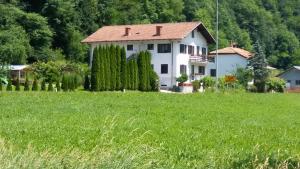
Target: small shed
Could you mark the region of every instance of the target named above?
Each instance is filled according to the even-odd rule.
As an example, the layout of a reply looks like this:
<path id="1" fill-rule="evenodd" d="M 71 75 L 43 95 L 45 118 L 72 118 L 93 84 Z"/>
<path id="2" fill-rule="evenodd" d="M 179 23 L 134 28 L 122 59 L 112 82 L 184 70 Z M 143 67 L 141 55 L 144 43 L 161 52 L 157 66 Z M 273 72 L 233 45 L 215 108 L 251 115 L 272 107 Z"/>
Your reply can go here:
<path id="1" fill-rule="evenodd" d="M 279 77 L 285 80 L 286 81 L 286 85 L 287 89 L 300 89 L 300 66 L 293 66 L 293 67 L 278 75 L 278 77 Z"/>
<path id="2" fill-rule="evenodd" d="M 20 80 L 25 79 L 26 73 L 26 68 L 30 67 L 27 65 L 11 65 L 10 68 L 10 74 L 12 79 L 16 79 L 19 78 Z"/>

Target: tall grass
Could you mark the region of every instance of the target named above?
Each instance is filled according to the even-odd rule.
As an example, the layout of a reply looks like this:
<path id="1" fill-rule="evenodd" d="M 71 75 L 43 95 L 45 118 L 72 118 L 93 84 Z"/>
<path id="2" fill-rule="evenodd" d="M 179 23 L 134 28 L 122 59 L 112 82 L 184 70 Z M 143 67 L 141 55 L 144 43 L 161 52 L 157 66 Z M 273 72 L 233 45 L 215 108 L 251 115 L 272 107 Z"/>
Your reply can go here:
<path id="1" fill-rule="evenodd" d="M 300 128 L 300 95 L 279 94 L 267 95 L 239 93 L 179 95 L 152 93 L 129 92 L 125 93 L 91 93 L 87 92 L 59 93 L 40 92 L 32 93 L 18 92 L 6 93 L 0 93 L 0 168 L 229 168 L 277 168 L 281 169 L 290 168 L 299 168 L 300 156 L 299 132 Z"/>

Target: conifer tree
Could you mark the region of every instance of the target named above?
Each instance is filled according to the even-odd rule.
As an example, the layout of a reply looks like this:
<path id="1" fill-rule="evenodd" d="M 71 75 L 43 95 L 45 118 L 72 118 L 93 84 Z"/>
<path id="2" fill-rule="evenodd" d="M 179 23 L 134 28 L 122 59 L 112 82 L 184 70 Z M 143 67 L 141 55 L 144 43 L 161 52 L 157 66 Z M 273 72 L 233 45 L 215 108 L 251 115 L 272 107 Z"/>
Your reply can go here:
<path id="1" fill-rule="evenodd" d="M 115 54 L 116 58 L 116 90 L 121 90 L 121 50 L 120 46 L 116 46 L 116 56 Z"/>
<path id="2" fill-rule="evenodd" d="M 116 74 L 117 76 L 116 69 L 117 69 L 116 66 L 117 66 L 116 61 L 116 47 L 113 45 L 112 44 L 109 48 L 110 65 L 110 67 L 111 72 L 110 79 L 111 81 L 110 90 L 113 90 L 112 91 L 116 89 Z"/>
<path id="3" fill-rule="evenodd" d="M 256 87 L 258 92 L 265 92 L 266 90 L 266 82 L 268 78 L 269 74 L 269 72 L 267 68 L 268 65 L 266 57 L 262 48 L 260 45 L 261 44 L 257 41 L 254 45 L 254 49 L 255 53 L 254 57 L 252 57 L 249 64 L 253 68 L 254 76 L 254 84 Z"/>
<path id="4" fill-rule="evenodd" d="M 68 78 L 66 74 L 63 74 L 62 80 L 62 84 L 61 87 L 64 92 L 67 92 L 69 88 L 68 83 Z"/>
<path id="5" fill-rule="evenodd" d="M 32 91 L 38 91 L 38 82 L 36 78 L 35 77 L 32 85 Z"/>
<path id="6" fill-rule="evenodd" d="M 104 48 L 100 46 L 99 49 L 98 53 L 99 55 L 99 68 L 97 77 L 98 77 L 99 90 L 101 91 L 105 90 L 105 72 L 104 68 L 105 64 L 104 52 Z"/>
<path id="7" fill-rule="evenodd" d="M 84 86 L 84 90 L 89 91 L 90 89 L 90 79 L 88 75 L 85 75 Z"/>
<path id="8" fill-rule="evenodd" d="M 135 90 L 139 89 L 138 88 L 139 83 L 138 70 L 138 65 L 136 59 L 134 59 L 133 62 L 133 70 L 134 68 L 133 74 L 134 72 L 133 77 L 133 82 L 134 84 L 133 83 L 134 89 Z"/>
<path id="9" fill-rule="evenodd" d="M 61 89 L 60 80 L 58 78 L 56 81 L 56 85 L 55 86 L 58 92 L 62 90 Z"/>
<path id="10" fill-rule="evenodd" d="M 29 84 L 29 80 L 27 74 L 26 77 L 24 87 L 24 91 L 29 91 L 30 89 Z"/>
<path id="11" fill-rule="evenodd" d="M 95 48 L 93 57 L 91 73 L 91 90 L 94 91 L 98 91 L 99 89 L 98 70 L 99 72 L 99 48 Z M 66 85 L 66 77 L 64 76 L 63 84 Z M 66 90 L 64 89 L 63 89 L 64 91 Z"/>
<path id="12" fill-rule="evenodd" d="M 111 88 L 111 72 L 110 68 L 111 70 L 110 64 L 111 66 L 111 61 L 109 53 L 109 46 L 106 46 L 105 49 L 105 70 L 106 74 L 105 79 L 105 90 L 110 90 Z"/>
<path id="13" fill-rule="evenodd" d="M 42 80 L 41 87 L 41 91 L 46 91 L 46 81 L 44 80 Z"/>
<path id="14" fill-rule="evenodd" d="M 7 86 L 6 88 L 6 91 L 12 91 L 12 81 L 9 77 Z"/>
<path id="15" fill-rule="evenodd" d="M 127 69 L 126 76 L 126 80 L 127 84 L 126 85 L 126 89 L 127 89 L 131 90 L 132 88 L 131 87 L 132 83 L 131 76 L 132 73 L 131 72 L 132 68 L 131 70 L 131 64 L 132 64 L 131 60 L 129 60 L 126 65 L 126 71 Z"/>
<path id="16" fill-rule="evenodd" d="M 53 89 L 53 84 L 51 79 L 48 84 L 48 91 L 52 91 L 51 92 L 55 89 Z"/>
<path id="17" fill-rule="evenodd" d="M 153 72 L 151 65 L 151 53 L 148 51 L 145 52 L 146 60 L 146 83 L 147 91 L 151 91 L 151 82 L 150 78 L 151 80 L 152 70 Z"/>
<path id="18" fill-rule="evenodd" d="M 127 86 L 128 74 L 126 70 L 128 66 L 126 59 L 126 51 L 124 47 L 123 46 L 121 50 L 120 67 L 120 77 L 121 89 L 123 89 L 127 88 Z"/>
<path id="19" fill-rule="evenodd" d="M 15 91 L 20 91 L 20 79 L 18 77 L 16 81 L 16 86 Z"/>

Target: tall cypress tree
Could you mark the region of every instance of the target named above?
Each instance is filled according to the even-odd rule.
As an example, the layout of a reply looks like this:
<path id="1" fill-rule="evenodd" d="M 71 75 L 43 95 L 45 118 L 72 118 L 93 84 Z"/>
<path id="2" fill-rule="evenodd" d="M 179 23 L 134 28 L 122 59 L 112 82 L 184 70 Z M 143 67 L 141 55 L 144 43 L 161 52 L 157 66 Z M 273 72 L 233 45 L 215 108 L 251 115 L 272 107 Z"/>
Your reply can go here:
<path id="1" fill-rule="evenodd" d="M 137 90 L 138 88 L 139 83 L 138 70 L 138 65 L 136 59 L 134 59 L 133 62 L 133 70 L 134 68 L 133 74 L 134 72 L 133 76 L 134 84 L 133 83 L 134 87 L 134 90 Z"/>
<path id="2" fill-rule="evenodd" d="M 150 78 L 151 80 L 152 70 L 153 72 L 151 65 L 151 53 L 148 51 L 145 52 L 146 60 L 146 83 L 147 91 L 151 91 L 152 87 L 151 86 L 151 82 Z"/>
<path id="3" fill-rule="evenodd" d="M 111 75 L 110 77 L 111 83 L 110 91 L 111 89 L 112 91 L 116 89 L 116 49 L 114 45 L 111 45 L 109 48 L 110 65 Z"/>
<path id="4" fill-rule="evenodd" d="M 105 75 L 104 66 L 105 62 L 104 53 L 104 49 L 101 45 L 99 48 L 99 70 L 98 74 L 99 86 L 99 90 L 101 91 L 105 90 Z"/>
<path id="5" fill-rule="evenodd" d="M 32 91 L 38 91 L 38 82 L 37 78 L 34 78 L 34 80 L 32 86 Z"/>
<path id="6" fill-rule="evenodd" d="M 121 58 L 120 63 L 120 77 L 121 89 L 123 89 L 127 88 L 127 81 L 128 77 L 127 68 L 128 66 L 126 58 L 126 51 L 124 47 L 122 47 L 121 51 L 120 60 Z"/>
<path id="7" fill-rule="evenodd" d="M 144 52 L 140 52 L 138 55 L 137 61 L 139 69 L 139 87 L 138 85 L 139 90 L 144 91 L 146 90 L 146 74 L 145 59 L 145 54 Z"/>
<path id="8" fill-rule="evenodd" d="M 20 91 L 20 80 L 21 79 L 17 78 L 15 91 Z"/>
<path id="9" fill-rule="evenodd" d="M 99 51 L 98 49 L 100 48 L 95 48 L 93 58 L 92 64 L 91 75 L 91 90 L 94 91 L 98 91 L 99 89 L 98 79 L 97 75 L 98 77 L 99 63 L 99 56 L 98 51 Z M 65 78 L 67 77 L 63 76 L 63 81 L 67 79 Z"/>
<path id="10" fill-rule="evenodd" d="M 115 54 L 116 60 L 116 90 L 121 90 L 121 50 L 120 46 L 116 46 L 116 56 Z"/>
<path id="11" fill-rule="evenodd" d="M 110 49 L 109 46 L 106 46 L 105 49 L 105 58 L 106 58 L 105 62 L 106 60 L 105 69 L 106 74 L 105 79 L 105 83 L 106 85 L 105 90 L 110 90 L 111 88 L 111 66 L 110 68 L 111 63 L 110 54 L 109 55 L 110 51 L 109 53 Z"/>
<path id="12" fill-rule="evenodd" d="M 127 84 L 126 82 L 126 88 L 130 90 L 132 89 L 132 81 L 131 74 L 132 76 L 131 70 L 132 72 L 132 65 L 131 67 L 132 63 L 132 60 L 128 60 L 127 64 L 126 65 L 127 68 L 125 69 L 127 70 L 126 73 L 126 80 Z"/>
<path id="13" fill-rule="evenodd" d="M 29 91 L 30 89 L 29 84 L 29 80 L 27 75 L 26 74 L 26 78 L 24 86 L 24 91 Z"/>

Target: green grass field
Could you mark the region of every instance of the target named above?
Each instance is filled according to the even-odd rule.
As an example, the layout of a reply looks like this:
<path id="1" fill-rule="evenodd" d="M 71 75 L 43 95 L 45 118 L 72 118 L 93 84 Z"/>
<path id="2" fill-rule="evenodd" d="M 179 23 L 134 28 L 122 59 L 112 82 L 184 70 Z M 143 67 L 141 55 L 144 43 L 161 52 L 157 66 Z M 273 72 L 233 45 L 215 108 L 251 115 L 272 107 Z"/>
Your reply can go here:
<path id="1" fill-rule="evenodd" d="M 80 92 L 70 93 L 28 92 L 0 93 L 0 168 L 258 168 L 262 167 L 279 168 L 299 168 L 300 156 L 300 95 L 294 94 L 249 94 L 245 93 L 209 94 L 202 95 L 198 94 L 189 95 L 133 92 L 123 93 L 98 93 Z"/>

